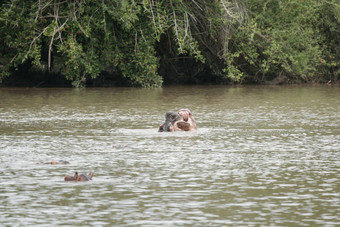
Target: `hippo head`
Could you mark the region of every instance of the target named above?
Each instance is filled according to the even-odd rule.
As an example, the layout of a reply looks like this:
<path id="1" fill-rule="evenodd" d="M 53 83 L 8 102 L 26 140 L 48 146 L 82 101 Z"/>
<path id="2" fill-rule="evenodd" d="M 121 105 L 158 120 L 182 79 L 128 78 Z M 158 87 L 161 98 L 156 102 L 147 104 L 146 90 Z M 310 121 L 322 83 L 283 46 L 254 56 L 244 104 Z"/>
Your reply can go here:
<path id="1" fill-rule="evenodd" d="M 192 118 L 192 114 L 190 110 L 188 109 L 182 109 L 178 111 L 178 113 L 182 118 L 184 121 L 188 121 L 189 118 Z"/>
<path id="2" fill-rule="evenodd" d="M 178 114 L 182 117 L 182 121 L 177 122 L 176 125 L 178 128 L 184 131 L 187 131 L 196 130 L 197 128 L 196 122 L 193 116 L 192 117 L 192 112 L 188 109 L 182 109 L 178 111 Z"/>
<path id="3" fill-rule="evenodd" d="M 166 113 L 165 116 L 166 121 L 173 123 L 178 120 L 180 120 L 181 117 L 180 116 L 178 113 L 171 111 L 170 111 Z"/>
<path id="4" fill-rule="evenodd" d="M 78 177 L 78 172 L 75 172 L 75 173 L 74 177 L 70 176 L 71 175 L 66 175 L 64 179 L 66 181 L 77 181 Z"/>
<path id="5" fill-rule="evenodd" d="M 181 119 L 180 115 L 176 112 L 172 111 L 168 111 L 165 115 L 165 122 L 160 126 L 159 131 L 160 132 L 166 131 L 170 131 L 171 130 L 171 126 L 173 126 L 175 122 Z"/>
<path id="6" fill-rule="evenodd" d="M 87 181 L 92 180 L 93 174 L 94 173 L 90 172 L 89 175 L 84 174 L 80 174 L 78 177 L 77 181 Z"/>

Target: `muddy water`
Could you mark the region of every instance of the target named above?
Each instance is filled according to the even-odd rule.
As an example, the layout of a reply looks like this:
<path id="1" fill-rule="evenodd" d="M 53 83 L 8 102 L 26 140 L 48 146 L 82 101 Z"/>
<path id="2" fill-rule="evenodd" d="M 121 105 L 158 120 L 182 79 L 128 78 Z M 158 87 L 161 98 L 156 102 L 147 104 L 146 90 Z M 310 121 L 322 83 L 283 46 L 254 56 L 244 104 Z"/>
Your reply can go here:
<path id="1" fill-rule="evenodd" d="M 0 89 L 0 225 L 7 226 L 90 225 L 103 226 L 335 226 L 340 224 L 340 88 L 324 86 L 308 87 L 245 87 L 199 86 L 195 87 L 168 87 L 161 89 L 116 88 L 75 90 L 69 89 Z M 191 108 L 200 128 L 193 132 L 158 133 L 157 129 L 162 122 L 166 111 L 184 108 Z M 80 173 L 95 172 L 91 182 L 67 183 L 63 181 L 65 174 L 72 175 L 76 170 Z M 43 164 L 52 160 L 68 160 L 70 165 L 55 165 Z"/>

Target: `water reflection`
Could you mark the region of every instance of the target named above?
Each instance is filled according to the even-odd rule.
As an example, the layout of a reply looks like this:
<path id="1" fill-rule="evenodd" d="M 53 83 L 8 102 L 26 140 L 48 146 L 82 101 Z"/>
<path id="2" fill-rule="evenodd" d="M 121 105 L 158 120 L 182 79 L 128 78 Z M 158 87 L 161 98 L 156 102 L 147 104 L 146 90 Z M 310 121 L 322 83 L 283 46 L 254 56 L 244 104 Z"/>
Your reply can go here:
<path id="1" fill-rule="evenodd" d="M 0 181 L 0 220 L 3 225 L 101 225 L 127 226 L 255 226 L 308 225 L 336 226 L 340 223 L 339 160 L 340 123 L 338 117 L 340 113 L 339 87 L 229 87 L 209 86 L 187 87 L 183 86 L 158 89 L 142 89 L 120 88 L 74 90 L 68 89 L 0 89 L 0 173 L 2 177 Z M 192 132 L 158 133 L 157 129 L 162 122 L 166 111 L 179 109 L 185 107 L 191 108 L 200 128 Z M 76 171 L 83 173 L 94 172 L 93 182 L 65 183 L 63 179 L 66 173 L 72 175 Z M 42 163 L 53 160 L 70 160 L 70 165 L 47 165 Z"/>

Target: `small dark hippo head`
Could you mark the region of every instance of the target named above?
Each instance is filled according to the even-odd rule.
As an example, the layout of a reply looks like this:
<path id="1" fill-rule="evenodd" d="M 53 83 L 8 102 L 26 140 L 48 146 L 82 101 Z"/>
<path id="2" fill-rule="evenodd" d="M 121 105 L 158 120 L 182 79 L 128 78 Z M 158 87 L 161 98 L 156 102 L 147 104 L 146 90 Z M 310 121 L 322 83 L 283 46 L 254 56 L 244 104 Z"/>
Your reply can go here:
<path id="1" fill-rule="evenodd" d="M 78 182 L 78 181 L 82 182 L 83 181 L 87 181 L 92 180 L 93 174 L 91 171 L 89 174 L 90 175 L 82 174 L 79 175 L 76 171 L 74 176 L 66 175 L 64 179 L 66 181 L 73 181 Z"/>
<path id="2" fill-rule="evenodd" d="M 170 131 L 173 129 L 171 129 L 175 122 L 181 119 L 180 115 L 176 112 L 172 111 L 168 111 L 165 115 L 165 122 L 160 126 L 159 131 L 160 132 L 166 131 Z"/>
<path id="3" fill-rule="evenodd" d="M 87 181 L 92 180 L 93 174 L 94 173 L 90 172 L 89 175 L 81 174 L 79 175 L 77 181 Z"/>

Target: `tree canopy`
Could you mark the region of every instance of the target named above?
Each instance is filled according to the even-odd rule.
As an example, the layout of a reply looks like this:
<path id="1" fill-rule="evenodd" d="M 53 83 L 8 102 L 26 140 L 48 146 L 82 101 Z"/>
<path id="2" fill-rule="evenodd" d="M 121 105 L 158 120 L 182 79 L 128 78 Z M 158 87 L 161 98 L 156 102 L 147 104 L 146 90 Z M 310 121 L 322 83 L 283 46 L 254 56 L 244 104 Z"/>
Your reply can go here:
<path id="1" fill-rule="evenodd" d="M 200 73 L 206 73 L 224 83 L 263 83 L 269 81 L 279 81 L 286 82 L 307 81 L 320 82 L 337 81 L 340 74 L 340 3 L 336 0 L 187 0 L 101 0 L 97 1 L 79 0 L 9 0 L 0 2 L 0 81 L 11 75 L 23 65 L 27 65 L 28 70 L 44 72 L 48 74 L 59 74 L 70 80 L 73 86 L 77 87 L 85 85 L 87 79 L 95 78 L 105 71 L 117 73 L 127 80 L 131 86 L 154 87 L 162 86 L 166 76 L 160 68 L 175 65 L 187 58 L 195 64 L 190 66 L 190 80 L 197 81 Z"/>

